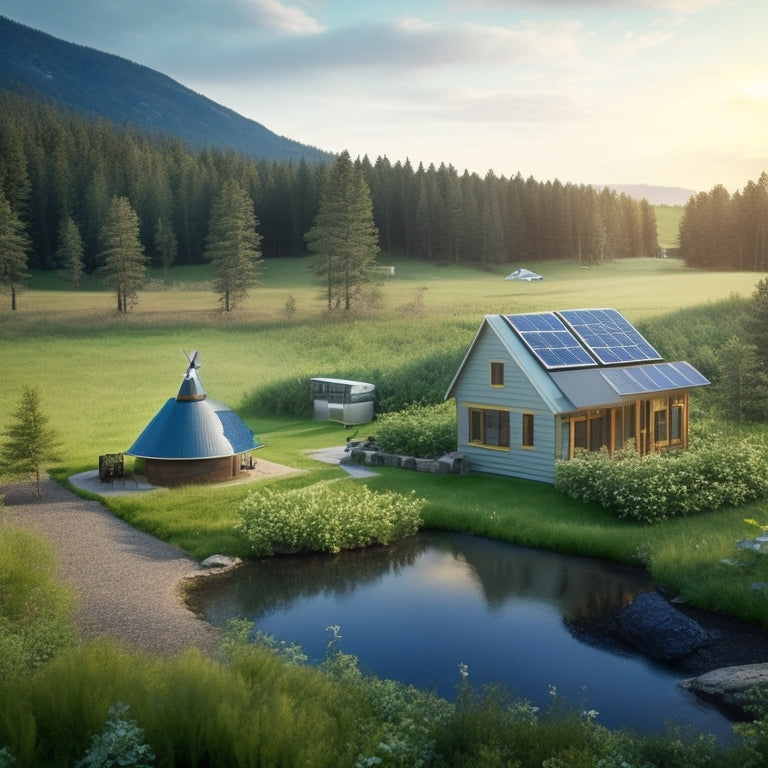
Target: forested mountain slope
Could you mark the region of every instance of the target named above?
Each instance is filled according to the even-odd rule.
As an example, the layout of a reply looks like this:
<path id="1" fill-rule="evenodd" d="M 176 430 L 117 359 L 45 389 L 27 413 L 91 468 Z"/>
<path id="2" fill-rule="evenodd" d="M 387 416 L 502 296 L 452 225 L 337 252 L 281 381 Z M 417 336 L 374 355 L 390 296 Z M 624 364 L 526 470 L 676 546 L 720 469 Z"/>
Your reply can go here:
<path id="1" fill-rule="evenodd" d="M 63 41 L 0 16 L 0 85 L 17 92 L 46 97 L 58 105 L 87 115 L 105 118 L 123 126 L 131 125 L 150 131 L 178 137 L 199 148 L 210 147 L 235 150 L 259 159 L 286 161 L 326 162 L 332 159 L 331 154 L 277 135 L 259 123 L 244 117 L 183 86 L 167 76 L 122 58 Z"/>

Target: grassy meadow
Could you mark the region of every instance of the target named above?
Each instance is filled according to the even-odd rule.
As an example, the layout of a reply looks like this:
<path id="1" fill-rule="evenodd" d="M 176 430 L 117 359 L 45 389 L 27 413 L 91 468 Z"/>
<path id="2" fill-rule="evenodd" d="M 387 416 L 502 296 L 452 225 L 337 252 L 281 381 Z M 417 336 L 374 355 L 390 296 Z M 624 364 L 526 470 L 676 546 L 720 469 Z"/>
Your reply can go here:
<path id="1" fill-rule="evenodd" d="M 304 470 L 294 476 L 263 481 L 288 488 L 342 475 L 342 471 L 309 458 L 310 449 L 342 444 L 353 433 L 336 424 L 292 420 L 244 408 L 255 387 L 299 377 L 349 375 L 376 382 L 376 372 L 424 361 L 437 350 L 454 350 L 460 361 L 485 314 L 583 307 L 615 307 L 633 321 L 662 317 L 675 310 L 715 302 L 733 295 L 750 296 L 761 273 L 706 273 L 687 269 L 679 260 L 642 259 L 608 263 L 587 270 L 564 262 L 532 265 L 546 278 L 538 283 L 506 282 L 503 278 L 519 263 L 484 270 L 382 259 L 397 270 L 348 317 L 329 316 L 304 260 L 282 260 L 265 264 L 261 282 L 242 307 L 225 315 L 207 284 L 210 274 L 206 267 L 189 267 L 157 275 L 128 316 L 116 313 L 112 294 L 93 281 L 72 292 L 50 275 L 38 275 L 19 297 L 19 309 L 11 313 L 7 295 L 0 296 L 0 387 L 7 404 L 0 417 L 2 430 L 25 384 L 38 388 L 45 411 L 63 438 L 60 456 L 50 471 L 60 481 L 77 472 L 97 468 L 99 454 L 125 451 L 166 400 L 175 395 L 187 364 L 182 350 L 200 350 L 201 379 L 209 395 L 237 409 L 266 445 L 255 457 Z M 768 518 L 757 506 L 651 527 L 623 523 L 594 508 L 566 499 L 550 486 L 498 477 L 439 478 L 384 469 L 370 483 L 373 488 L 416 492 L 428 499 L 426 526 L 454 528 L 529 545 L 647 564 L 658 579 L 707 608 L 725 608 L 768 628 L 768 605 L 763 594 L 748 588 L 761 574 L 759 563 L 736 573 L 719 564 L 734 553 L 734 542 L 751 534 L 743 518 Z M 136 496 L 109 498 L 104 503 L 128 521 L 178 545 L 200 558 L 216 552 L 246 555 L 245 544 L 234 531 L 238 507 L 251 488 L 235 485 L 224 487 L 159 490 Z"/>
<path id="2" fill-rule="evenodd" d="M 668 205 L 658 205 L 654 207 L 657 224 L 657 233 L 659 245 L 663 249 L 676 248 L 678 245 L 678 241 L 679 225 L 683 215 L 684 210 L 684 206 Z"/>

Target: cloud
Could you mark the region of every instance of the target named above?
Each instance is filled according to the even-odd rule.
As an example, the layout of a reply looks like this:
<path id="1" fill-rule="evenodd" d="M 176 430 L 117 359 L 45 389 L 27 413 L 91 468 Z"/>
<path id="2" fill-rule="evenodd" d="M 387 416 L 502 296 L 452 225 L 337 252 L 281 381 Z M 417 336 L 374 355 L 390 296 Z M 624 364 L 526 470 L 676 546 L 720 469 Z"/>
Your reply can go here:
<path id="1" fill-rule="evenodd" d="M 528 8 L 581 11 L 593 9 L 602 10 L 625 11 L 653 9 L 689 14 L 698 12 L 715 6 L 739 4 L 740 0 L 474 0 L 470 7 L 474 8 L 511 9 Z"/>
<path id="2" fill-rule="evenodd" d="M 638 33 L 629 30 L 615 43 L 607 47 L 612 57 L 619 59 L 629 59 L 647 51 L 669 45 L 676 37 L 670 29 L 656 29 Z"/>
<path id="3" fill-rule="evenodd" d="M 385 77 L 410 72 L 431 72 L 449 69 L 490 67 L 495 69 L 535 61 L 565 59 L 576 54 L 580 47 L 579 37 L 581 26 L 576 22 L 555 22 L 542 25 L 523 24 L 515 28 L 474 24 L 453 24 L 427 23 L 412 17 L 400 20 L 346 26 L 306 36 L 275 40 L 254 40 L 252 45 L 232 47 L 225 51 L 200 52 L 189 64 L 200 71 L 212 68 L 232 77 L 233 73 L 268 72 L 270 77 L 287 78 L 303 73 L 310 77 L 342 72 L 353 77 L 362 72 L 372 70 Z"/>
<path id="4" fill-rule="evenodd" d="M 322 29 L 318 21 L 296 6 L 281 3 L 277 0 L 240 0 L 241 4 L 251 11 L 255 19 L 267 28 L 291 34 L 302 35 L 319 33 Z"/>
<path id="5" fill-rule="evenodd" d="M 124 55 L 130 50 L 134 60 L 140 50 L 161 53 L 166 45 L 174 46 L 186 41 L 189 55 L 200 55 L 227 45 L 229 41 L 240 38 L 273 35 L 312 35 L 322 31 L 322 25 L 313 17 L 296 5 L 278 0 L 167 0 L 159 3 L 154 0 L 132 0 L 128 2 L 107 2 L 103 0 L 79 0 L 73 9 L 74 3 L 60 0 L 4 0 L 2 13 L 24 23 L 68 40 Z"/>

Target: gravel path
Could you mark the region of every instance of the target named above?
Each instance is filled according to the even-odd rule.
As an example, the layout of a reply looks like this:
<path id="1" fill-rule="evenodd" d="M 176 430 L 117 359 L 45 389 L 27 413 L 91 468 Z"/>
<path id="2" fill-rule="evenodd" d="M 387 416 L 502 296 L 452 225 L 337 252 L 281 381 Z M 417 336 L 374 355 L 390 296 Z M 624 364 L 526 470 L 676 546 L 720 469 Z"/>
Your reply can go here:
<path id="1" fill-rule="evenodd" d="M 73 588 L 77 601 L 75 620 L 83 638 L 106 636 L 117 638 L 127 646 L 157 655 L 175 655 L 193 646 L 213 654 L 218 644 L 218 631 L 188 610 L 182 600 L 180 588 L 184 577 L 204 570 L 183 551 L 134 528 L 115 516 L 96 501 L 85 500 L 46 478 L 41 499 L 36 498 L 34 484 L 28 483 L 2 487 L 0 491 L 12 521 L 49 539 L 57 551 L 59 577 Z"/>

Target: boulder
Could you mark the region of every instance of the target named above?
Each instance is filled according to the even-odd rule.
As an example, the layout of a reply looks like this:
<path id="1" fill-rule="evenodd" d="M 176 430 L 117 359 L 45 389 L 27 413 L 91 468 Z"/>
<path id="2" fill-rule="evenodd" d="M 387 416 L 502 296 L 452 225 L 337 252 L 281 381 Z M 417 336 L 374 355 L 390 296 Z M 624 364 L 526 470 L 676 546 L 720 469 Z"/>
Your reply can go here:
<path id="1" fill-rule="evenodd" d="M 709 643 L 712 638 L 698 623 L 683 614 L 675 608 L 655 590 L 637 595 L 631 604 L 622 607 L 605 619 L 601 627 L 603 631 L 652 658 L 665 661 L 679 661 Z"/>
<path id="2" fill-rule="evenodd" d="M 727 667 L 714 670 L 695 677 L 683 680 L 678 683 L 680 687 L 690 691 L 703 698 L 712 701 L 732 715 L 741 719 L 749 719 L 751 715 L 743 709 L 742 694 L 754 687 L 768 688 L 768 663 L 753 664 Z"/>
<path id="3" fill-rule="evenodd" d="M 238 565 L 242 562 L 240 558 L 218 554 L 214 554 L 203 560 L 200 564 L 203 569 L 210 570 L 232 568 Z"/>

